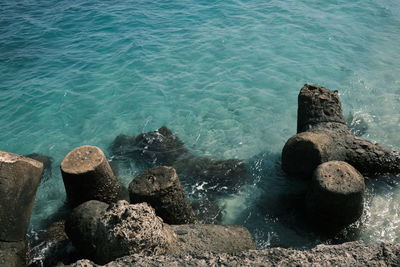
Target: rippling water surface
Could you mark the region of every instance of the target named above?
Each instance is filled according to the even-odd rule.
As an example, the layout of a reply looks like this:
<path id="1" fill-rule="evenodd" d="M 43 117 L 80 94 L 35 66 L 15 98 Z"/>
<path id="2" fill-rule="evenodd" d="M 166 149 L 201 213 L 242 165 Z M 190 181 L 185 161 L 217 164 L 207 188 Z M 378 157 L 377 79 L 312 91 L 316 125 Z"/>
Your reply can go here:
<path id="1" fill-rule="evenodd" d="M 42 229 L 44 220 L 60 208 L 66 198 L 58 166 L 66 153 L 75 147 L 86 144 L 97 145 L 105 151 L 119 133 L 134 135 L 156 129 L 163 125 L 170 127 L 195 154 L 222 159 L 236 158 L 247 160 L 253 177 L 238 193 L 222 196 L 219 201 L 224 213 L 223 222 L 242 224 L 251 229 L 259 248 L 278 246 L 304 247 L 317 243 L 319 238 L 298 227 L 279 200 L 285 191 L 301 190 L 301 185 L 287 179 L 280 170 L 279 159 L 283 144 L 296 130 L 297 94 L 304 83 L 315 83 L 340 91 L 344 112 L 367 121 L 368 129 L 363 137 L 400 151 L 400 0 L 330 0 L 324 1 L 292 0 L 204 1 L 130 0 L 120 1 L 30 0 L 12 1 L 5 0 L 0 2 L 0 149 L 20 154 L 41 153 L 53 157 L 52 177 L 41 182 L 31 224 L 32 230 Z M 397 180 L 391 178 L 368 181 L 368 195 L 360 238 L 368 242 L 385 241 L 400 241 L 400 191 Z M 133 165 L 121 172 L 121 178 L 126 184 L 141 170 Z"/>

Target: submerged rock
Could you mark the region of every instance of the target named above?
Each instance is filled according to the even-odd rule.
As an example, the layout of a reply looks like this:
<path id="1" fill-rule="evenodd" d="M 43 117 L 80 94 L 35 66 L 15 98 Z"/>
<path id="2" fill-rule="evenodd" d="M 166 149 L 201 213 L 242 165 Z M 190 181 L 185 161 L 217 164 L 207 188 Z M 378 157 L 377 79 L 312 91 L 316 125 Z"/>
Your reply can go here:
<path id="1" fill-rule="evenodd" d="M 192 157 L 184 159 L 178 161 L 173 165 L 176 169 L 179 176 L 184 178 L 188 183 L 201 183 L 203 188 L 210 193 L 232 193 L 237 192 L 240 187 L 245 183 L 248 178 L 248 174 L 245 162 L 244 161 L 235 159 L 221 160 L 215 160 L 205 157 Z"/>
<path id="2" fill-rule="evenodd" d="M 188 151 L 184 144 L 171 130 L 164 126 L 153 132 L 142 133 L 135 137 L 124 135 L 118 136 L 113 142 L 110 149 L 113 155 L 134 158 L 136 161 L 143 162 L 149 167 L 166 165 L 170 166 L 179 159 L 179 158 L 188 153 Z"/>
<path id="3" fill-rule="evenodd" d="M 103 153 L 98 147 L 92 146 L 81 146 L 73 150 L 66 155 L 61 164 L 61 171 L 67 195 L 68 202 L 73 208 L 89 200 L 97 200 L 109 203 L 115 202 L 122 199 L 128 199 L 128 194 L 126 189 L 119 182 L 113 172 L 108 161 Z"/>
<path id="4" fill-rule="evenodd" d="M 378 145 L 357 137 L 351 132 L 345 122 L 342 111 L 337 91 L 331 91 L 323 87 L 311 85 L 306 85 L 300 90 L 299 98 L 297 135 L 290 138 L 285 145 L 282 151 L 282 167 L 284 171 L 293 176 L 306 177 L 310 177 L 317 166 L 322 163 L 333 160 L 345 161 L 349 163 L 364 175 L 374 175 L 384 173 L 400 173 L 400 153 L 383 148 Z"/>
<path id="5" fill-rule="evenodd" d="M 129 185 L 129 191 L 131 203 L 139 203 L 146 202 L 152 206 L 155 210 L 157 215 L 161 217 L 167 224 L 177 224 L 194 223 L 196 218 L 192 208 L 181 185 L 178 177 L 174 168 L 163 166 L 161 167 L 156 167 L 143 172 L 136 177 Z"/>
<path id="6" fill-rule="evenodd" d="M 367 266 L 400 266 L 400 244 L 381 243 L 367 246 L 359 242 L 350 242 L 339 245 L 320 245 L 310 250 L 299 250 L 279 248 L 273 248 L 262 250 L 252 250 L 239 253 L 230 254 L 226 253 L 204 252 L 193 253 L 186 255 L 168 255 L 150 256 L 144 257 L 140 255 L 133 255 L 124 257 L 105 265 L 105 267 L 122 267 L 126 266 L 135 267 L 182 266 L 191 266 L 195 267 L 202 266 L 293 266 L 358 266 L 362 267 Z M 84 259 L 73 264 L 74 267 L 86 267 L 99 266 L 91 262 Z"/>
<path id="7" fill-rule="evenodd" d="M 111 146 L 110 150 L 115 157 L 125 157 L 134 159 L 138 163 L 145 163 L 146 167 L 163 166 L 173 166 L 180 177 L 190 184 L 200 183 L 204 182 L 207 188 L 215 192 L 219 190 L 227 192 L 233 192 L 237 190 L 239 186 L 244 184 L 248 176 L 246 167 L 244 161 L 235 159 L 221 160 L 216 160 L 206 157 L 199 157 L 191 154 L 177 135 L 173 134 L 171 130 L 164 126 L 157 130 L 141 134 L 136 137 L 121 135 L 116 138 Z"/>
<path id="8" fill-rule="evenodd" d="M 114 140 L 110 147 L 110 149 L 112 156 L 117 157 L 129 157 L 135 155 L 137 149 L 135 145 L 135 139 L 133 136 L 123 135 L 118 135 Z"/>
<path id="9" fill-rule="evenodd" d="M 365 187 L 364 178 L 355 168 L 345 162 L 337 161 L 329 161 L 318 166 L 314 173 L 311 186 L 307 196 L 306 205 L 307 212 L 312 223 L 324 232 L 337 232 L 352 223 L 358 220 L 362 214 Z"/>

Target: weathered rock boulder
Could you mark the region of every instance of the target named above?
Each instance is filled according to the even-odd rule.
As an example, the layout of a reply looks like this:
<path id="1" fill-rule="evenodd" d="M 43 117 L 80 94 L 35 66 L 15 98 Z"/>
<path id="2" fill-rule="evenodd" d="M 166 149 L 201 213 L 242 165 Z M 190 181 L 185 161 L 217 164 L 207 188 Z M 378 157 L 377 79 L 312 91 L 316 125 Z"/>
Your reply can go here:
<path id="1" fill-rule="evenodd" d="M 92 146 L 81 146 L 73 150 L 66 155 L 61 164 L 61 171 L 67 195 L 68 202 L 73 208 L 89 200 L 98 200 L 108 203 L 112 203 L 122 199 L 128 199 L 128 194 L 126 189 L 119 182 L 113 172 L 103 152 L 98 147 Z"/>
<path id="2" fill-rule="evenodd" d="M 27 230 L 38 185 L 39 185 L 43 169 L 43 164 L 35 160 L 8 152 L 0 151 L 0 210 L 0 241 L 21 241 L 25 240 Z"/>
<path id="3" fill-rule="evenodd" d="M 338 161 L 329 161 L 318 166 L 314 173 L 310 189 L 306 198 L 306 210 L 310 218 L 311 222 L 323 231 L 337 232 L 352 223 L 358 220 L 362 214 L 365 185 L 363 176 L 353 167 L 346 162 Z"/>
<path id="4" fill-rule="evenodd" d="M 297 134 L 289 139 L 282 150 L 282 167 L 284 171 L 293 176 L 306 177 L 310 177 L 317 166 L 324 162 L 335 160 L 348 162 L 364 175 L 373 175 L 383 173 L 400 173 L 400 153 L 398 152 L 386 149 L 378 145 L 357 137 L 351 132 L 346 124 L 343 116 L 338 93 L 337 91 L 331 91 L 323 87 L 311 85 L 305 85 L 301 90 L 299 96 L 298 111 Z"/>
<path id="5" fill-rule="evenodd" d="M 139 174 L 129 185 L 129 192 L 131 203 L 141 203 L 146 202 L 152 206 L 155 209 L 157 216 L 161 217 L 165 223 L 172 224 L 182 224 L 193 223 L 196 221 L 196 217 L 177 176 L 175 169 L 171 167 L 162 166 L 160 167 L 155 167 Z"/>
<path id="6" fill-rule="evenodd" d="M 121 267 L 125 266 L 136 267 L 181 266 L 191 266 L 195 267 L 202 266 L 279 266 L 358 266 L 362 267 L 367 266 L 400 266 L 400 244 L 392 244 L 388 243 L 374 244 L 367 246 L 359 242 L 350 242 L 339 245 L 320 245 L 310 250 L 299 250 L 279 248 L 273 248 L 262 250 L 252 250 L 239 253 L 230 254 L 226 253 L 204 252 L 194 253 L 186 255 L 166 255 L 150 256 L 144 257 L 140 255 L 133 255 L 121 258 L 113 262 L 106 264 L 105 267 Z M 85 259 L 71 265 L 75 267 L 86 267 L 99 266 Z"/>
<path id="7" fill-rule="evenodd" d="M 250 233 L 244 227 L 238 226 L 212 225 L 199 225 L 195 224 L 185 225 L 170 225 L 163 223 L 162 219 L 156 216 L 155 211 L 146 203 L 131 205 L 125 201 L 120 201 L 107 207 L 105 203 L 94 201 L 89 201 L 75 208 L 66 224 L 66 232 L 73 243 L 84 256 L 99 264 L 103 264 L 119 257 L 133 254 L 148 255 L 171 254 L 185 254 L 190 252 L 207 251 L 213 250 L 221 252 L 238 252 L 249 249 L 255 249 Z"/>
<path id="8" fill-rule="evenodd" d="M 156 216 L 154 210 L 145 203 L 141 204 L 131 205 L 125 201 L 120 201 L 110 205 L 97 201 L 89 201 L 75 208 L 66 223 L 66 231 L 68 236 L 72 241 L 75 247 L 84 255 L 98 263 L 106 263 L 116 258 L 126 255 L 137 253 L 144 255 L 154 255 L 166 253 L 174 249 L 174 245 L 175 239 L 173 233 L 167 225 L 163 224 L 162 219 Z"/>

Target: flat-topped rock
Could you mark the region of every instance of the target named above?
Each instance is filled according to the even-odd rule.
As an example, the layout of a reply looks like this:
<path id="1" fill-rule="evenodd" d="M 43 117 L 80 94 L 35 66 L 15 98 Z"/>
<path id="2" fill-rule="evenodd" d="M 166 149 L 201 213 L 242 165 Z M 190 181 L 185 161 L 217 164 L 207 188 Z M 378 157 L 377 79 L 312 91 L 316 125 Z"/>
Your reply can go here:
<path id="1" fill-rule="evenodd" d="M 68 202 L 73 208 L 89 200 L 98 200 L 108 203 L 112 203 L 122 199 L 128 199 L 127 191 L 119 182 L 114 174 L 108 161 L 103 152 L 98 147 L 86 145 L 76 148 L 67 154 L 61 164 L 61 171 L 67 195 Z"/>
<path id="2" fill-rule="evenodd" d="M 93 146 L 86 145 L 77 148 L 68 153 L 63 160 L 61 164 L 61 168 L 64 172 L 74 174 L 80 174 L 93 171 L 100 165 L 107 160 L 102 150 L 97 147 Z"/>

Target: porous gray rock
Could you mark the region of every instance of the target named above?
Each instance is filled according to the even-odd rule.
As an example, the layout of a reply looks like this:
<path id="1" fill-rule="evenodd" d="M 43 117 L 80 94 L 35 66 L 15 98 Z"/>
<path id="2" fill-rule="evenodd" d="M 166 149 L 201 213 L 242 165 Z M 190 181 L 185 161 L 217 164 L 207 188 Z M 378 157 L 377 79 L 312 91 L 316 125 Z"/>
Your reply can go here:
<path id="1" fill-rule="evenodd" d="M 99 264 L 103 264 L 122 256 L 134 254 L 147 255 L 155 255 L 168 254 L 181 255 L 189 253 L 203 251 L 236 252 L 256 248 L 248 230 L 244 227 L 231 225 L 203 225 L 199 224 L 179 225 L 170 225 L 163 223 L 162 219 L 155 215 L 155 211 L 147 203 L 131 204 L 125 201 L 119 201 L 106 208 L 105 203 L 90 200 L 74 209 L 66 224 L 66 232 L 76 248 L 86 257 Z"/>
<path id="2" fill-rule="evenodd" d="M 285 172 L 293 176 L 304 177 L 310 177 L 317 166 L 324 162 L 335 160 L 348 162 L 364 175 L 373 175 L 385 173 L 391 173 L 395 174 L 400 173 L 400 153 L 387 149 L 355 136 L 349 129 L 344 119 L 337 91 L 331 91 L 323 87 L 306 84 L 300 91 L 298 102 L 298 115 L 297 134 L 289 139 L 286 143 L 282 151 L 282 167 Z"/>
<path id="3" fill-rule="evenodd" d="M 98 147 L 85 145 L 74 149 L 66 155 L 61 164 L 61 171 L 67 195 L 68 202 L 73 208 L 89 200 L 97 200 L 108 203 L 112 203 L 122 199 L 126 200 L 129 199 L 127 189 L 120 184 L 113 172 L 103 152 Z"/>
<path id="4" fill-rule="evenodd" d="M 178 177 L 174 168 L 165 166 L 151 168 L 141 173 L 129 184 L 129 191 L 131 203 L 139 203 L 146 202 L 149 204 L 155 209 L 157 216 L 161 217 L 165 223 L 172 224 L 184 224 L 196 222 L 196 218 L 192 208 L 181 185 Z"/>
<path id="5" fill-rule="evenodd" d="M 359 219 L 362 214 L 363 208 L 363 203 L 365 187 L 364 178 L 356 169 L 346 162 L 338 161 L 329 161 L 318 166 L 314 173 L 309 191 L 306 198 L 306 210 L 312 223 L 325 232 L 327 231 L 336 232 L 340 230 Z"/>
<path id="6" fill-rule="evenodd" d="M 8 152 L 0 151 L 0 232 L 0 241 L 24 241 L 26 235 L 37 189 L 43 172 L 43 164 L 35 160 Z"/>
<path id="7" fill-rule="evenodd" d="M 166 253 L 174 249 L 175 238 L 171 230 L 168 225 L 164 224 L 161 218 L 157 217 L 153 209 L 146 203 L 131 205 L 126 201 L 119 201 L 110 205 L 96 201 L 89 201 L 77 207 L 72 213 L 66 224 L 66 232 L 76 248 L 86 256 L 97 263 L 103 264 L 122 256 L 137 253 L 144 255 L 154 255 Z"/>
<path id="8" fill-rule="evenodd" d="M 382 243 L 378 244 L 366 245 L 359 242 L 350 242 L 338 245 L 320 245 L 310 250 L 299 250 L 280 248 L 273 248 L 262 250 L 252 250 L 239 253 L 230 254 L 226 253 L 204 252 L 195 253 L 184 255 L 168 255 L 150 256 L 144 257 L 140 255 L 133 255 L 124 257 L 105 265 L 105 267 L 137 267 L 182 266 L 188 267 L 209 266 L 261 266 L 265 267 L 270 266 L 355 266 L 359 267 L 370 266 L 400 266 L 400 244 Z M 99 266 L 87 260 L 82 260 L 73 264 L 74 267 L 96 267 Z"/>

